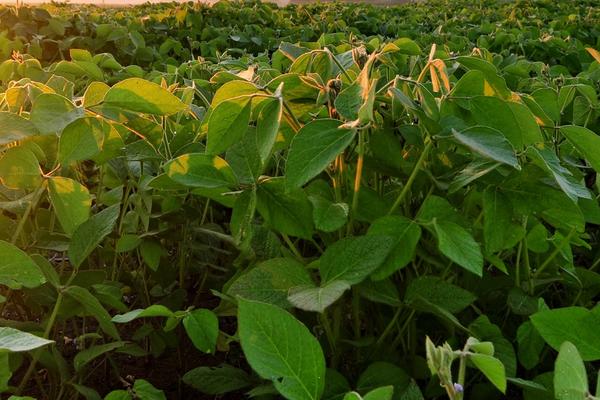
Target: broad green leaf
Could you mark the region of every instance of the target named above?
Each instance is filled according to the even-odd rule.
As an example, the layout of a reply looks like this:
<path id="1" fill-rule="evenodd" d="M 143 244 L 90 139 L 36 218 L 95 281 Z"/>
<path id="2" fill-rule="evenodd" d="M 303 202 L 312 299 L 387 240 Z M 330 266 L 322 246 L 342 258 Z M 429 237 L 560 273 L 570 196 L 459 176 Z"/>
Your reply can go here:
<path id="1" fill-rule="evenodd" d="M 471 99 L 471 110 L 473 117 L 478 124 L 496 129 L 504 135 L 516 150 L 521 150 L 526 146 L 540 142 L 543 140 L 539 126 L 537 124 L 534 116 L 526 106 L 518 103 L 504 101 L 496 97 L 478 96 Z"/>
<path id="2" fill-rule="evenodd" d="M 225 100 L 217 105 L 212 111 L 208 120 L 207 147 L 207 153 L 212 154 L 219 154 L 224 152 L 230 147 L 242 139 L 248 129 L 248 125 L 250 120 L 252 104 L 252 97 L 248 96 Z"/>
<path id="3" fill-rule="evenodd" d="M 0 145 L 4 145 L 13 142 L 22 140 L 39 134 L 38 130 L 31 121 L 11 112 L 0 112 Z"/>
<path id="4" fill-rule="evenodd" d="M 61 164 L 68 164 L 71 162 L 91 159 L 101 151 L 104 140 L 111 127 L 105 122 L 97 118 L 89 117 L 77 119 L 65 127 L 60 137 L 58 159 Z"/>
<path id="5" fill-rule="evenodd" d="M 133 386 L 133 390 L 135 393 L 137 399 L 142 400 L 167 400 L 165 394 L 160 390 L 156 388 L 149 382 L 145 380 L 141 379 L 136 379 Z"/>
<path id="6" fill-rule="evenodd" d="M 443 221 L 434 221 L 434 228 L 438 241 L 438 248 L 445 256 L 465 269 L 479 276 L 482 276 L 483 270 L 483 258 L 479 244 L 474 239 L 469 232 L 455 223 Z"/>
<path id="7" fill-rule="evenodd" d="M 217 339 L 219 332 L 219 324 L 217 316 L 211 311 L 207 309 L 198 309 L 192 311 L 183 318 L 183 325 L 189 337 L 196 348 L 206 353 L 214 353 L 216 348 Z"/>
<path id="8" fill-rule="evenodd" d="M 7 327 L 0 327 L 0 353 L 9 352 L 26 352 L 54 343 L 52 340 L 48 340 L 31 334 L 26 332 L 23 332 L 13 328 Z"/>
<path id="9" fill-rule="evenodd" d="M 319 343 L 305 326 L 284 310 L 272 305 L 239 298 L 238 326 L 241 345 L 250 366 L 262 377 L 273 381 L 275 388 L 286 398 L 290 400 L 316 400 L 320 399 L 324 389 L 325 375 L 325 359 Z M 302 349 L 302 351 L 289 351 L 292 349 Z"/>
<path id="10" fill-rule="evenodd" d="M 530 147 L 527 152 L 545 169 L 550 172 L 557 184 L 562 190 L 572 201 L 576 202 L 578 198 L 583 198 L 590 199 L 591 195 L 585 186 L 576 180 L 572 173 L 566 168 L 561 165 L 558 156 L 551 150 L 546 148 Z"/>
<path id="11" fill-rule="evenodd" d="M 545 345 L 544 339 L 540 335 L 534 327 L 531 321 L 526 321 L 520 325 L 517 331 L 518 353 L 518 357 L 521 364 L 527 369 L 531 369 L 538 365 L 541 353 Z"/>
<path id="12" fill-rule="evenodd" d="M 367 235 L 383 235 L 391 237 L 394 239 L 393 247 L 383 263 L 370 277 L 374 280 L 381 280 L 386 278 L 407 265 L 413 259 L 416 247 L 421 235 L 421 229 L 418 224 L 404 217 L 398 216 L 387 216 L 375 220 L 371 225 L 368 231 Z"/>
<path id="13" fill-rule="evenodd" d="M 107 353 L 122 347 L 127 343 L 122 341 L 113 342 L 99 345 L 92 346 L 80 352 L 75 356 L 73 361 L 74 365 L 75 371 L 79 371 L 86 365 L 95 359 Z"/>
<path id="14" fill-rule="evenodd" d="M 215 107 L 222 102 L 226 100 L 238 97 L 245 96 L 249 96 L 255 94 L 259 92 L 257 86 L 250 82 L 243 80 L 234 80 L 236 81 L 231 81 L 224 84 L 216 91 L 211 103 L 212 107 Z"/>
<path id="15" fill-rule="evenodd" d="M 235 202 L 232 212 L 230 222 L 230 229 L 233 237 L 236 243 L 240 243 L 251 234 L 256 208 L 257 197 L 254 188 L 251 190 L 246 190 L 239 194 Z"/>
<path id="16" fill-rule="evenodd" d="M 83 110 L 76 107 L 71 101 L 64 97 L 53 93 L 43 93 L 38 96 L 33 103 L 30 115 L 30 120 L 35 126 L 41 134 L 59 134 L 70 123 L 83 116 Z"/>
<path id="17" fill-rule="evenodd" d="M 129 391 L 125 390 L 114 390 L 107 394 L 104 398 L 104 400 L 131 400 L 133 399 Z"/>
<path id="18" fill-rule="evenodd" d="M 158 242 L 151 240 L 143 240 L 139 248 L 140 254 L 145 264 L 153 271 L 157 271 L 160 264 L 161 257 L 167 255 L 165 249 Z"/>
<path id="19" fill-rule="evenodd" d="M 71 236 L 79 225 L 88 220 L 90 213 L 91 201 L 91 197 L 86 187 L 75 181 L 69 178 L 59 177 L 51 177 L 48 181 L 48 190 L 51 203 L 58 219 L 66 234 Z"/>
<path id="20" fill-rule="evenodd" d="M 83 103 L 84 107 L 88 108 L 100 104 L 105 99 L 106 93 L 110 90 L 110 86 L 103 82 L 92 82 L 87 88 L 84 94 L 83 99 Z"/>
<path id="21" fill-rule="evenodd" d="M 362 94 L 363 90 L 360 84 L 356 81 L 346 87 L 336 96 L 334 105 L 336 110 L 342 118 L 349 121 L 353 121 L 357 119 L 359 110 L 364 101 Z"/>
<path id="22" fill-rule="evenodd" d="M 288 300 L 288 293 L 291 288 L 304 285 L 312 285 L 313 283 L 307 270 L 301 263 L 290 258 L 275 258 L 264 261 L 237 278 L 227 290 L 227 294 L 234 297 L 239 296 L 249 300 L 254 300 L 275 305 L 284 308 L 292 308 Z"/>
<path id="23" fill-rule="evenodd" d="M 187 372 L 182 378 L 184 383 L 203 393 L 211 395 L 221 395 L 246 388 L 254 383 L 251 378 L 244 370 L 225 364 L 215 367 L 198 367 Z"/>
<path id="24" fill-rule="evenodd" d="M 495 129 L 483 126 L 475 126 L 459 131 L 452 129 L 453 136 L 459 142 L 467 147 L 474 152 L 482 156 L 511 166 L 519 170 L 520 166 L 513 147 L 501 132 Z"/>
<path id="25" fill-rule="evenodd" d="M 12 372 L 10 366 L 8 353 L 0 351 L 0 393 L 6 392 L 9 387 L 9 382 L 12 376 Z"/>
<path id="26" fill-rule="evenodd" d="M 8 242 L 0 241 L 0 284 L 5 285 L 11 288 L 18 289 L 22 287 L 33 288 L 40 286 L 46 282 L 46 280 L 42 272 L 35 262 L 31 259 L 29 255 Z"/>
<path id="27" fill-rule="evenodd" d="M 392 400 L 394 392 L 394 386 L 385 386 L 373 390 L 364 395 L 363 400 Z"/>
<path id="28" fill-rule="evenodd" d="M 600 172 L 600 155 L 599 151 L 600 147 L 600 136 L 592 131 L 584 127 L 574 126 L 562 126 L 560 129 L 560 133 L 568 139 L 573 145 L 585 158 L 594 169 L 596 172 Z"/>
<path id="29" fill-rule="evenodd" d="M 329 306 L 339 299 L 343 295 L 346 290 L 350 289 L 350 285 L 345 281 L 336 280 L 328 283 L 322 287 L 308 286 L 298 286 L 290 289 L 288 298 L 289 302 L 297 308 L 307 311 L 312 311 L 322 313 Z"/>
<path id="30" fill-rule="evenodd" d="M 341 228 L 347 221 L 349 212 L 349 206 L 345 203 L 335 203 L 321 196 L 314 196 L 310 195 L 309 199 L 313 207 L 313 220 L 317 229 L 326 232 L 333 232 Z"/>
<path id="31" fill-rule="evenodd" d="M 257 120 L 257 134 L 256 136 L 257 146 L 261 160 L 265 162 L 268 158 L 276 141 L 282 115 L 282 99 L 274 98 L 266 103 L 261 110 Z"/>
<path id="32" fill-rule="evenodd" d="M 409 386 L 411 379 L 409 375 L 401 368 L 391 363 L 378 361 L 371 364 L 366 369 L 359 377 L 356 386 L 356 390 L 360 393 L 364 395 L 372 391 L 380 388 L 384 386 L 393 386 L 394 399 L 402 399 L 402 395 Z"/>
<path id="33" fill-rule="evenodd" d="M 102 241 L 107 235 L 111 233 L 120 213 L 120 204 L 116 204 L 105 209 L 94 215 L 77 227 L 72 236 L 72 239 L 69 245 L 68 254 L 71 262 L 75 267 L 79 267 L 83 262 Z"/>
<path id="34" fill-rule="evenodd" d="M 220 157 L 206 154 L 194 153 L 182 155 L 168 162 L 164 168 L 169 178 L 178 183 L 189 187 L 200 188 L 216 188 L 226 186 L 231 186 L 236 183 L 236 179 L 228 163 Z"/>
<path id="35" fill-rule="evenodd" d="M 344 396 L 342 400 L 363 400 L 359 393 L 355 392 L 349 392 Z"/>
<path id="36" fill-rule="evenodd" d="M 83 307 L 85 315 L 94 317 L 97 320 L 100 327 L 104 332 L 116 340 L 120 340 L 119 334 L 114 324 L 113 323 L 109 314 L 96 297 L 95 297 L 85 288 L 78 286 L 70 286 L 64 290 L 64 294 L 73 299 Z"/>
<path id="37" fill-rule="evenodd" d="M 487 188 L 483 194 L 484 235 L 486 252 L 493 253 L 504 249 L 513 244 L 509 241 L 513 233 L 516 229 L 521 227 L 512 223 L 513 212 L 510 200 L 506 194 L 499 188 L 491 186 Z"/>
<path id="38" fill-rule="evenodd" d="M 138 78 L 130 78 L 119 82 L 109 89 L 104 98 L 104 104 L 114 107 L 136 112 L 157 115 L 169 115 L 184 111 L 187 107 L 182 101 L 170 92 L 155 83 Z"/>
<path id="39" fill-rule="evenodd" d="M 144 309 L 138 309 L 130 311 L 124 314 L 116 315 L 111 320 L 116 323 L 127 323 L 139 318 L 154 317 L 173 317 L 175 314 L 165 306 L 159 304 L 155 304 L 148 307 Z"/>
<path id="40" fill-rule="evenodd" d="M 470 305 L 475 301 L 476 296 L 470 292 L 448 282 L 438 277 L 432 276 L 422 276 L 411 281 L 405 293 L 404 301 L 409 305 L 418 304 L 417 299 L 422 298 L 445 309 L 451 313 L 455 314 L 461 311 Z"/>
<path id="41" fill-rule="evenodd" d="M 503 393 L 505 393 L 507 385 L 504 366 L 500 360 L 491 356 L 483 354 L 470 354 L 469 359 L 486 377 L 491 383 Z"/>
<path id="42" fill-rule="evenodd" d="M 394 243 L 392 238 L 388 236 L 376 235 L 361 236 L 345 238 L 336 242 L 328 247 L 320 258 L 320 264 L 319 268 L 323 286 L 335 281 L 344 281 L 351 285 L 359 283 L 380 267 L 388 255 Z"/>
<path id="43" fill-rule="evenodd" d="M 257 210 L 264 219 L 269 227 L 279 232 L 289 235 L 304 238 L 310 238 L 313 233 L 312 206 L 305 193 L 300 189 L 294 190 L 289 192 L 285 190 L 284 183 L 281 178 L 276 178 L 260 184 L 257 189 Z"/>
<path id="44" fill-rule="evenodd" d="M 587 373 L 584 363 L 575 346 L 571 343 L 567 341 L 561 345 L 558 356 L 555 363 L 554 378 L 554 392 L 557 400 L 583 400 L 588 398 L 588 390 L 589 392 Z"/>
<path id="45" fill-rule="evenodd" d="M 286 185 L 290 188 L 297 188 L 302 186 L 325 169 L 353 140 L 355 132 L 351 130 L 340 128 L 341 122 L 333 119 L 319 119 L 307 124 L 296 134 L 292 140 L 286 164 Z"/>
<path id="46" fill-rule="evenodd" d="M 13 147 L 6 150 L 0 160 L 0 182 L 9 188 L 16 189 L 32 189 L 38 187 L 42 181 L 42 176 L 38 160 L 33 152 L 27 148 L 21 147 Z"/>
<path id="47" fill-rule="evenodd" d="M 496 325 L 490 322 L 489 317 L 482 315 L 468 326 L 471 335 L 477 338 L 478 340 L 492 342 L 494 347 L 494 356 L 501 361 L 505 369 L 506 375 L 511 377 L 515 376 L 517 367 L 515 352 L 511 342 L 504 337 L 500 328 Z"/>
<path id="48" fill-rule="evenodd" d="M 532 315 L 530 318 L 535 328 L 547 343 L 556 350 L 559 350 L 561 345 L 566 341 L 573 343 L 577 348 L 581 356 L 584 361 L 594 361 L 600 359 L 600 331 L 596 328 L 600 322 L 600 317 L 597 312 L 593 312 L 581 307 L 565 307 L 542 311 Z"/>

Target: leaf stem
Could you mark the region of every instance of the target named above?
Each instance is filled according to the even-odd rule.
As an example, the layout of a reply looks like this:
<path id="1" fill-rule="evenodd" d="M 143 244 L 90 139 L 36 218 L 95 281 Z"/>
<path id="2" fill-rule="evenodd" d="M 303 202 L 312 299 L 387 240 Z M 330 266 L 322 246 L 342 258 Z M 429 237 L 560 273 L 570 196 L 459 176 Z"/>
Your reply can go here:
<path id="1" fill-rule="evenodd" d="M 433 144 L 432 140 L 429 140 L 415 165 L 413 170 L 401 192 L 394 203 L 390 210 L 389 209 L 388 215 L 393 214 L 396 210 L 402 203 L 404 199 L 408 193 L 418 173 L 427 157 L 430 150 Z"/>
<path id="2" fill-rule="evenodd" d="M 572 228 L 568 235 L 566 237 L 565 236 L 561 242 L 542 264 L 533 275 L 533 278 L 536 279 L 549 265 L 560 252 L 566 244 L 568 244 L 575 232 L 575 228 Z"/>

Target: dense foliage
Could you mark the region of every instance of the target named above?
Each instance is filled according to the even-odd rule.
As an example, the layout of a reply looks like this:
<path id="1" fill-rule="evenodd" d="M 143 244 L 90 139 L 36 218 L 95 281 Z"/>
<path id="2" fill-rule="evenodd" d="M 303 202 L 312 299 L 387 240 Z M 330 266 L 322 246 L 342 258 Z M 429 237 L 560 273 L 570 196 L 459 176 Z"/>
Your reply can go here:
<path id="1" fill-rule="evenodd" d="M 336 3 L 292 6 L 282 9 L 260 2 L 165 5 L 110 9 L 53 4 L 42 8 L 0 6 L 0 394 L 48 399 L 283 398 L 294 400 L 542 399 L 579 400 L 599 398 L 594 361 L 600 360 L 599 254 L 600 84 L 600 11 L 595 0 L 487 1 L 433 1 L 408 6 L 380 7 Z"/>

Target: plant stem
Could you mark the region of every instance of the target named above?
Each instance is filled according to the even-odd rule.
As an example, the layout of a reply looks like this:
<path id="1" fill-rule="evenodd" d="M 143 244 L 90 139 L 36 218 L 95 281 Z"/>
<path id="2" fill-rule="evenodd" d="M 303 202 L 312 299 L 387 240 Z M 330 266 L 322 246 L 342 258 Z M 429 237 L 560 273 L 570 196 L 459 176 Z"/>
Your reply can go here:
<path id="1" fill-rule="evenodd" d="M 533 278 L 536 279 L 548 266 L 551 262 L 560 252 L 565 245 L 569 243 L 571 239 L 575 232 L 575 228 L 572 228 L 568 235 L 566 237 L 565 236 L 561 242 L 542 264 L 533 275 Z"/>
<path id="2" fill-rule="evenodd" d="M 401 192 L 394 203 L 390 210 L 389 209 L 388 215 L 393 214 L 396 210 L 402 203 L 404 199 L 408 193 L 418 173 L 427 157 L 428 154 L 433 144 L 431 139 L 426 145 L 417 162 L 415 165 L 413 170 Z"/>
<path id="3" fill-rule="evenodd" d="M 354 187 L 352 203 L 350 217 L 347 228 L 347 233 L 350 234 L 352 230 L 352 226 L 354 218 L 356 214 L 358 206 L 360 189 L 362 177 L 364 158 L 364 133 L 362 129 L 358 133 L 358 157 L 356 167 L 356 171 L 354 183 Z"/>
<path id="4" fill-rule="evenodd" d="M 45 189 L 46 185 L 46 181 L 44 180 L 35 191 L 33 196 L 17 226 L 11 238 L 11 244 L 16 244 L 17 241 L 24 228 L 24 226 L 30 215 L 36 206 L 39 200 Z"/>

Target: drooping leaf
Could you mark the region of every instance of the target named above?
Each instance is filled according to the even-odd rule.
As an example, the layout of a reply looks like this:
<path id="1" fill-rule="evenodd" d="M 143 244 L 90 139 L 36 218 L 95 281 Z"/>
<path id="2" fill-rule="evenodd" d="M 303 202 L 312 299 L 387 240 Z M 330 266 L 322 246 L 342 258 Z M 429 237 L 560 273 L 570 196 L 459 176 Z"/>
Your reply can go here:
<path id="1" fill-rule="evenodd" d="M 99 345 L 95 345 L 88 348 L 78 353 L 75 357 L 73 361 L 75 370 L 80 371 L 84 366 L 88 364 L 95 359 L 107 353 L 122 347 L 127 343 L 122 341 L 117 341 L 115 342 L 107 343 Z"/>
<path id="2" fill-rule="evenodd" d="M 70 286 L 64 290 L 64 294 L 71 298 L 81 305 L 86 315 L 94 317 L 98 322 L 101 329 L 107 334 L 118 341 L 120 340 L 119 334 L 114 324 L 113 323 L 109 314 L 96 297 L 95 297 L 85 288 L 78 286 Z"/>
<path id="3" fill-rule="evenodd" d="M 560 133 L 568 139 L 573 145 L 585 158 L 590 164 L 596 172 L 600 172 L 600 154 L 597 149 L 600 149 L 600 136 L 587 128 L 578 126 L 562 126 L 560 129 Z"/>
<path id="4" fill-rule="evenodd" d="M 239 312 L 238 316 L 239 334 L 243 351 L 251 367 L 263 378 L 272 380 L 275 387 L 284 397 L 290 400 L 319 400 L 324 390 L 325 374 L 325 359 L 319 343 L 305 326 L 284 310 L 269 304 L 246 300 L 239 298 Z M 288 351 L 293 348 L 303 351 Z"/>
<path id="5" fill-rule="evenodd" d="M 469 356 L 469 360 L 482 372 L 491 383 L 503 393 L 505 393 L 507 384 L 504 366 L 500 360 L 491 356 L 483 354 L 473 354 Z"/>
<path id="6" fill-rule="evenodd" d="M 156 317 L 173 317 L 174 313 L 166 307 L 162 305 L 158 304 L 154 304 L 144 309 L 138 309 L 130 311 L 124 314 L 116 315 L 111 320 L 116 323 L 127 323 L 139 318 Z"/>

